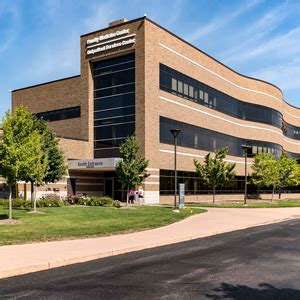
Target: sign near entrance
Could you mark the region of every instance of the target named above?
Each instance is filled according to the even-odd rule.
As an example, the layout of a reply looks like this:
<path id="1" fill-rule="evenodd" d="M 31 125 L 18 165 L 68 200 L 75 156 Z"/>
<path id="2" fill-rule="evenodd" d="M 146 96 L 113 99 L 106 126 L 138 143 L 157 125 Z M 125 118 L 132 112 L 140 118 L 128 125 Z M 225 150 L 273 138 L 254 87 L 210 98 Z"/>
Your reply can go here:
<path id="1" fill-rule="evenodd" d="M 185 184 L 181 183 L 179 185 L 179 207 L 180 209 L 184 207 L 185 199 Z"/>
<path id="2" fill-rule="evenodd" d="M 104 158 L 102 159 L 80 160 L 69 160 L 68 163 L 68 168 L 71 170 L 81 170 L 86 169 L 105 170 L 114 170 L 120 158 Z"/>
<path id="3" fill-rule="evenodd" d="M 121 47 L 128 45 L 134 44 L 135 42 L 135 34 L 129 34 L 130 30 L 128 29 L 122 29 L 124 30 L 119 30 L 114 32 L 103 35 L 101 35 L 92 39 L 88 39 L 86 43 L 86 53 L 87 55 L 91 55 L 116 48 Z"/>

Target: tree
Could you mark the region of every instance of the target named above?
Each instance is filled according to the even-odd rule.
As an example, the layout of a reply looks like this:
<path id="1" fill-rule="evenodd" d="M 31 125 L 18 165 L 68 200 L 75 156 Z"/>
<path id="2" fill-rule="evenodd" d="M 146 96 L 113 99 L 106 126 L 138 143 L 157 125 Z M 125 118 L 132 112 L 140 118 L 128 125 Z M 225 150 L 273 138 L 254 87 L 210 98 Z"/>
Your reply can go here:
<path id="1" fill-rule="evenodd" d="M 34 129 L 38 131 L 42 138 L 42 151 L 47 154 L 48 160 L 47 158 L 48 165 L 47 169 L 41 182 L 48 183 L 54 183 L 62 179 L 65 174 L 66 174 L 67 168 L 64 161 L 64 156 L 63 152 L 59 147 L 59 140 L 53 131 L 48 127 L 46 122 L 40 119 L 34 118 Z"/>
<path id="2" fill-rule="evenodd" d="M 45 176 L 47 175 L 49 163 L 48 165 L 48 152 L 43 150 L 43 136 L 39 132 L 35 130 L 28 136 L 28 140 L 25 146 L 26 146 L 24 150 L 25 154 L 26 154 L 27 160 L 26 168 L 23 169 L 23 173 L 20 178 L 28 180 L 32 183 L 34 192 L 33 191 L 32 197 L 34 212 L 36 212 L 36 186 L 41 185 L 44 181 Z"/>
<path id="3" fill-rule="evenodd" d="M 276 177 L 277 175 L 277 170 L 275 170 L 275 160 L 273 155 L 268 153 L 258 153 L 254 158 L 253 163 L 251 167 L 253 171 L 252 173 L 251 182 L 258 187 L 259 191 L 262 187 L 270 186 L 271 185 L 273 181 L 277 181 Z"/>
<path id="4" fill-rule="evenodd" d="M 116 167 L 116 173 L 123 186 L 123 188 L 127 188 L 127 192 L 126 203 L 128 207 L 129 201 L 129 189 L 135 188 L 143 183 L 145 179 L 150 175 L 146 173 L 146 169 L 150 162 L 143 157 L 138 154 L 140 146 L 135 136 L 130 136 L 132 137 L 127 138 L 124 143 L 120 147 L 120 152 L 122 160 L 119 161 Z"/>
<path id="5" fill-rule="evenodd" d="M 300 171 L 299 166 L 296 160 L 292 158 L 287 154 L 283 153 L 277 161 L 278 175 L 279 200 L 281 197 L 281 189 L 285 187 L 297 186 L 299 184 L 300 180 Z"/>
<path id="6" fill-rule="evenodd" d="M 256 185 L 260 187 L 264 186 L 268 187 L 272 187 L 272 191 L 271 202 L 273 201 L 275 190 L 279 188 L 279 199 L 282 187 L 292 186 L 299 184 L 300 172 L 299 167 L 296 161 L 288 156 L 287 154 L 282 154 L 280 158 L 276 160 L 273 154 L 264 153 L 260 153 L 255 156 L 254 161 L 252 167 L 253 171 L 252 176 L 252 182 Z"/>
<path id="7" fill-rule="evenodd" d="M 230 163 L 223 161 L 228 153 L 228 148 L 219 148 L 221 149 L 216 149 L 212 157 L 210 152 L 205 156 L 203 165 L 198 160 L 194 160 L 194 164 L 196 168 L 196 171 L 198 175 L 208 186 L 212 188 L 213 192 L 213 203 L 215 203 L 215 191 L 217 186 L 223 186 L 231 181 L 235 176 L 235 170 L 234 172 L 235 165 L 234 163 Z"/>
<path id="8" fill-rule="evenodd" d="M 6 180 L 9 187 L 9 219 L 12 219 L 12 187 L 16 184 L 18 180 L 22 180 L 25 173 L 30 164 L 28 154 L 27 156 L 26 150 L 29 142 L 28 137 L 31 133 L 33 122 L 31 116 L 24 107 L 18 107 L 13 114 L 8 110 L 3 121 L 3 139 L 0 148 L 0 163 L 2 171 L 2 174 Z"/>

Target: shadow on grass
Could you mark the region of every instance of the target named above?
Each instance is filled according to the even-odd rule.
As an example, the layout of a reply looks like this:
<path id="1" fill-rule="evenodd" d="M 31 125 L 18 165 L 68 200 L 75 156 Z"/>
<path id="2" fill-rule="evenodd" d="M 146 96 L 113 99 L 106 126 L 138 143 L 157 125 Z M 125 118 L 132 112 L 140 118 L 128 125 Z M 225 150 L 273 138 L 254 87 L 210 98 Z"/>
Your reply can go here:
<path id="1" fill-rule="evenodd" d="M 8 214 L 0 214 L 0 220 L 3 220 L 8 219 Z"/>
<path id="2" fill-rule="evenodd" d="M 226 283 L 222 283 L 220 288 L 212 289 L 216 294 L 206 294 L 206 297 L 217 300 L 222 299 L 255 299 L 300 299 L 300 290 L 293 289 L 287 288 L 278 288 L 270 284 L 266 283 L 262 283 L 258 285 L 258 288 L 254 288 L 244 285 L 234 285 Z"/>

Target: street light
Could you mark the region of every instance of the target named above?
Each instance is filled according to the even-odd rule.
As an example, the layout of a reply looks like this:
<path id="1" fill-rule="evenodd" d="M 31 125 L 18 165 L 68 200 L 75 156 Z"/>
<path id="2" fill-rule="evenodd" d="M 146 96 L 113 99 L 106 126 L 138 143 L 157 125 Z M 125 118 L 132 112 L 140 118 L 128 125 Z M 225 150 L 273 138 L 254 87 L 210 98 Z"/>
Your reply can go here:
<path id="1" fill-rule="evenodd" d="M 247 140 L 247 143 L 243 145 L 242 146 L 243 152 L 244 150 L 245 160 L 245 180 L 244 197 L 244 204 L 247 204 L 247 155 L 249 150 L 253 148 L 252 147 Z"/>
<path id="2" fill-rule="evenodd" d="M 176 200 L 177 194 L 177 137 L 180 132 L 180 129 L 171 129 L 170 131 L 172 134 L 174 138 L 174 174 L 175 172 L 174 181 L 174 185 L 175 189 L 174 194 L 174 209 L 176 209 L 177 199 Z"/>

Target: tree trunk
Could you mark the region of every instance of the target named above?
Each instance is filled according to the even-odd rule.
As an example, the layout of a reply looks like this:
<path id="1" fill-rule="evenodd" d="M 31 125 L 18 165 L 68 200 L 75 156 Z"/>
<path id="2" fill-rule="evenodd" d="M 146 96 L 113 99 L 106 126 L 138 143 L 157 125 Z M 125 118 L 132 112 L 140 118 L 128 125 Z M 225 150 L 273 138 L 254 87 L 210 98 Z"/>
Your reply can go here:
<path id="1" fill-rule="evenodd" d="M 127 194 L 126 205 L 128 208 L 129 202 L 129 187 L 127 190 Z"/>
<path id="2" fill-rule="evenodd" d="M 281 198 L 281 188 L 279 188 L 279 201 Z"/>
<path id="3" fill-rule="evenodd" d="M 31 180 L 30 184 L 31 182 L 31 207 L 34 207 L 34 184 Z"/>
<path id="4" fill-rule="evenodd" d="M 213 205 L 215 202 L 215 185 L 213 188 Z"/>
<path id="5" fill-rule="evenodd" d="M 260 190 L 260 186 L 258 186 L 257 193 L 256 201 L 257 200 L 259 200 Z"/>
<path id="6" fill-rule="evenodd" d="M 12 220 L 12 187 L 13 186 L 9 185 L 9 220 Z"/>
<path id="7" fill-rule="evenodd" d="M 273 185 L 272 193 L 271 202 L 273 202 L 274 192 L 275 191 L 275 187 Z"/>
<path id="8" fill-rule="evenodd" d="M 34 196 L 33 200 L 33 204 L 34 212 L 36 212 L 36 186 L 33 182 L 33 198 Z"/>

